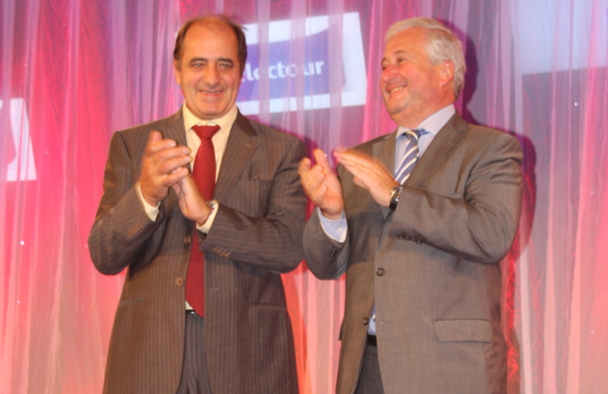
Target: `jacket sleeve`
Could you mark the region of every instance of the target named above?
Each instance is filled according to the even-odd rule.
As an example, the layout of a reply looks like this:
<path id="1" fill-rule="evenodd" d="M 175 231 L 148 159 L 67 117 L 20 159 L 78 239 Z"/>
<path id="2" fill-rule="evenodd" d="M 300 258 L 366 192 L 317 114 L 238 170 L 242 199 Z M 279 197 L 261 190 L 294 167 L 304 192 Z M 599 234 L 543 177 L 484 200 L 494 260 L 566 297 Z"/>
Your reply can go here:
<path id="1" fill-rule="evenodd" d="M 147 215 L 135 188 L 135 168 L 139 168 L 139 162 L 134 163 L 133 153 L 128 150 L 122 133 L 118 132 L 113 135 L 111 142 L 109 155 L 104 174 L 103 193 L 94 224 L 89 236 L 89 249 L 92 260 L 95 266 L 101 273 L 111 275 L 119 273 L 125 268 L 135 262 L 144 263 L 151 260 L 160 246 L 160 242 L 148 242 L 154 233 L 162 229 L 165 215 L 164 203 L 161 204 L 160 211 L 156 221 L 152 221 Z M 143 246 L 147 243 L 148 247 L 143 251 Z"/>
<path id="2" fill-rule="evenodd" d="M 488 264 L 498 263 L 511 248 L 518 227 L 522 197 L 522 176 L 521 172 L 522 152 L 519 142 L 513 137 L 505 133 L 496 132 L 496 136 L 472 161 L 472 165 L 463 167 L 459 176 L 467 180 L 462 190 L 444 190 L 437 192 L 420 187 L 404 186 L 397 209 L 393 215 L 389 235 L 402 239 L 425 243 L 448 253 L 476 262 Z M 454 181 L 444 180 L 444 184 L 454 185 Z"/>
<path id="3" fill-rule="evenodd" d="M 327 235 L 323 228 L 319 217 L 320 213 L 317 207 L 313 212 L 304 229 L 304 254 L 307 265 L 313 274 L 320 279 L 337 279 L 346 271 L 349 252 L 349 237 L 348 233 L 344 242 L 338 242 Z"/>
<path id="4" fill-rule="evenodd" d="M 302 236 L 305 219 L 306 197 L 301 186 L 297 170 L 300 160 L 305 156 L 305 148 L 303 142 L 295 138 L 286 150 L 268 186 L 270 189 L 267 201 L 258 201 L 264 205 L 265 216 L 254 217 L 220 202 L 217 214 L 207 235 L 199 234 L 199 240 L 204 251 L 214 253 L 229 259 L 257 267 L 283 273 L 295 269 L 303 259 Z M 260 195 L 251 195 L 235 196 L 233 198 L 258 200 Z"/>

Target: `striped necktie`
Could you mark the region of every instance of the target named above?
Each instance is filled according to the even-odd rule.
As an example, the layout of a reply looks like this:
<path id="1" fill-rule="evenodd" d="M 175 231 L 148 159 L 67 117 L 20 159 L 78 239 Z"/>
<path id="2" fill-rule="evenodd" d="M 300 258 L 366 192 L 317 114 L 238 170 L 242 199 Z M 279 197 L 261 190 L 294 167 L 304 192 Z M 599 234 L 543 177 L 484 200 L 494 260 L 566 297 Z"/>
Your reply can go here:
<path id="1" fill-rule="evenodd" d="M 418 140 L 421 135 L 427 132 L 425 129 L 415 129 L 406 131 L 408 142 L 406 146 L 405 153 L 400 164 L 396 168 L 394 180 L 401 184 L 405 183 L 413 169 L 419 157 L 419 153 Z"/>

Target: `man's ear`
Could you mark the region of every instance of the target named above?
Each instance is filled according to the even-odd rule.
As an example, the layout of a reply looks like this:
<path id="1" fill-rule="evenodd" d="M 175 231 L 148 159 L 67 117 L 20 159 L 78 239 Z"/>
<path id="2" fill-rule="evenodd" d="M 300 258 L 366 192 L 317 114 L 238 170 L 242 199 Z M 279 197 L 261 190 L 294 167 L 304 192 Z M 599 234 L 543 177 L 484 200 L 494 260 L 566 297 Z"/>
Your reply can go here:
<path id="1" fill-rule="evenodd" d="M 453 81 L 454 77 L 454 70 L 455 68 L 453 62 L 446 60 L 441 63 L 440 74 L 440 81 L 442 86 L 447 84 Z"/>
<path id="2" fill-rule="evenodd" d="M 181 72 L 180 74 L 181 66 L 181 62 L 176 60 L 173 60 L 173 64 L 174 76 L 177 84 L 181 85 Z"/>

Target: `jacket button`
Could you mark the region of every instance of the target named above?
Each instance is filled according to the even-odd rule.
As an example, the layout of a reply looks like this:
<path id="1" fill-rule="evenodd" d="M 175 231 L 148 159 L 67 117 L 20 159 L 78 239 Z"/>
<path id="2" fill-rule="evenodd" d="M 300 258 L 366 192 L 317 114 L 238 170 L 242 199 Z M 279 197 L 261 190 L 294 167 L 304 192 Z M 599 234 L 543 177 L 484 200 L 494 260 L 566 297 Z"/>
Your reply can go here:
<path id="1" fill-rule="evenodd" d="M 185 244 L 187 244 L 187 245 L 191 243 L 192 240 L 191 235 L 186 235 L 184 239 Z"/>
<path id="2" fill-rule="evenodd" d="M 376 275 L 379 276 L 383 276 L 385 274 L 385 270 L 382 268 L 378 268 L 377 272 L 376 270 Z"/>
<path id="3" fill-rule="evenodd" d="M 368 325 L 370 319 L 368 318 L 370 317 L 366 317 L 364 318 L 363 319 L 363 325 Z"/>
<path id="4" fill-rule="evenodd" d="M 415 242 L 416 244 L 420 244 L 423 242 L 420 240 L 416 240 Z"/>
<path id="5" fill-rule="evenodd" d="M 178 277 L 175 282 L 178 287 L 182 287 L 184 284 L 184 280 L 180 277 Z"/>

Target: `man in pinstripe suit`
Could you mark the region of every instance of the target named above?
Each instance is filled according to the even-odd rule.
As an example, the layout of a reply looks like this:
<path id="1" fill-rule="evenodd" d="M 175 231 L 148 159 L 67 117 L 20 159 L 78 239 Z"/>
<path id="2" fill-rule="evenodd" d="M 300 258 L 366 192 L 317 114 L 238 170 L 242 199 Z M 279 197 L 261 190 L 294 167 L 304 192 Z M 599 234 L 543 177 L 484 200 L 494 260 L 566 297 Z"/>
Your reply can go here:
<path id="1" fill-rule="evenodd" d="M 303 257 L 301 242 L 305 215 L 305 198 L 297 173 L 298 163 L 305 154 L 304 144 L 299 140 L 249 120 L 240 114 L 235 104 L 246 58 L 246 43 L 241 27 L 221 15 L 191 20 L 184 25 L 177 36 L 174 58 L 175 76 L 185 97 L 185 105 L 174 115 L 151 123 L 115 133 L 112 139 L 104 180 L 104 191 L 89 240 L 91 257 L 99 272 L 114 275 L 127 268 L 125 282 L 115 319 L 107 363 L 104 393 L 297 393 L 298 389 L 292 331 L 280 274 L 294 269 Z M 196 125 L 219 125 L 219 130 L 211 139 L 217 164 L 215 189 L 212 201 L 205 201 L 189 173 L 201 140 L 193 130 Z M 204 256 L 204 317 L 191 311 L 184 292 L 192 245 L 196 237 Z"/>

